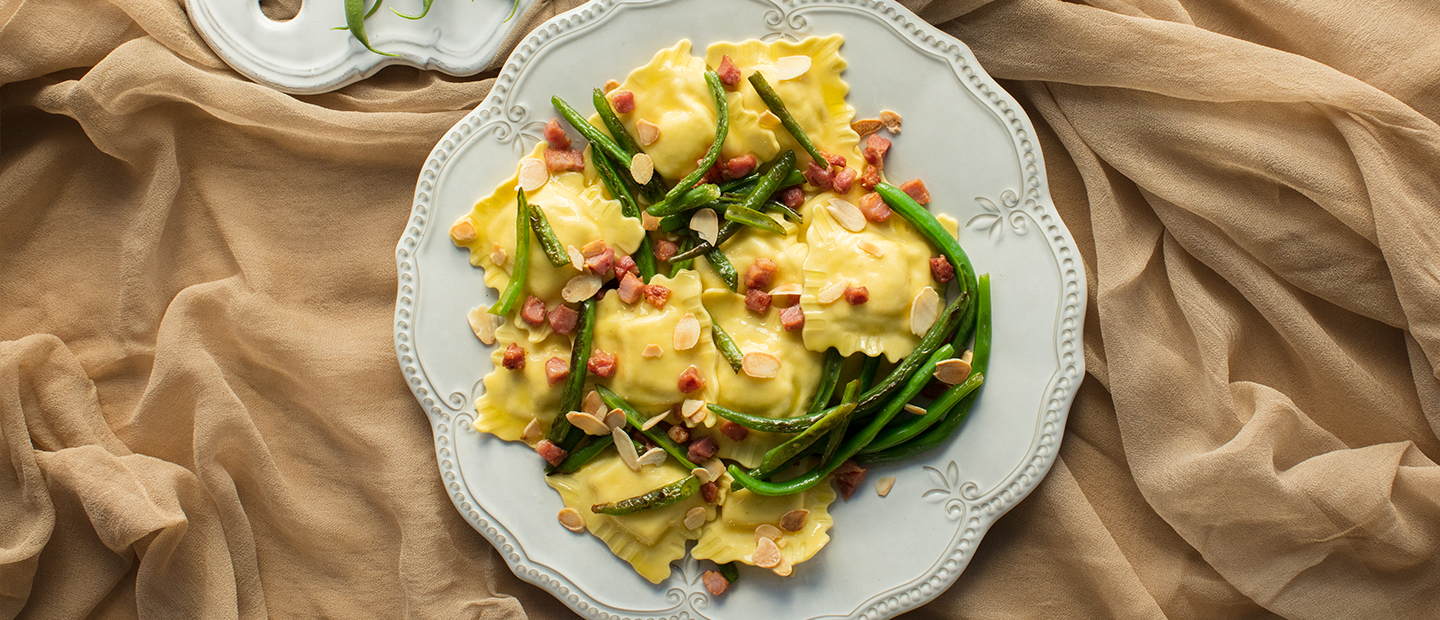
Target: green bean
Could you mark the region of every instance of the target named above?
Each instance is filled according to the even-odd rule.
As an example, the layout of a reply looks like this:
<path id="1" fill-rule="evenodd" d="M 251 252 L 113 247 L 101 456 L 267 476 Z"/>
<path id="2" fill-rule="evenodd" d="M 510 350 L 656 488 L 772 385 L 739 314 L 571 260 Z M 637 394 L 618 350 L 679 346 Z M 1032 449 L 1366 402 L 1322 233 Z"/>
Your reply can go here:
<path id="1" fill-rule="evenodd" d="M 670 278 L 674 278 L 683 270 L 692 268 L 693 264 L 693 259 L 676 260 L 672 257 L 670 262 L 671 268 Z M 693 235 L 686 235 L 683 240 L 680 248 L 682 253 L 694 246 L 694 242 Z"/>
<path id="2" fill-rule="evenodd" d="M 707 70 L 704 76 L 715 102 L 717 113 L 717 127 L 715 140 L 700 161 L 698 167 L 669 190 L 663 199 L 649 208 L 651 215 L 662 216 L 667 205 L 695 185 L 716 162 L 719 156 L 721 148 L 728 134 L 729 124 L 728 106 L 726 93 L 716 72 Z"/>
<path id="3" fill-rule="evenodd" d="M 517 239 L 514 266 L 510 274 L 510 280 L 498 303 L 491 307 L 489 312 L 502 317 L 508 316 L 514 308 L 524 289 L 528 273 L 530 254 L 529 250 L 531 231 L 528 222 L 529 207 L 523 190 L 517 189 L 516 224 Z"/>
<path id="4" fill-rule="evenodd" d="M 729 562 L 731 563 L 719 564 L 718 566 L 718 570 L 725 579 L 732 584 L 738 581 L 739 575 L 738 569 L 735 562 Z"/>
<path id="5" fill-rule="evenodd" d="M 628 172 L 628 167 L 633 158 L 632 154 L 628 153 L 613 139 L 592 125 L 572 106 L 558 96 L 552 96 L 551 100 L 553 105 L 567 123 L 590 142 L 593 150 L 598 148 L 608 155 L 616 162 L 623 162 Z"/>
<path id="6" fill-rule="evenodd" d="M 840 406 L 829 407 L 813 414 L 809 414 L 787 418 L 773 419 L 734 410 L 712 403 L 706 406 L 718 416 L 742 426 L 748 429 L 774 433 L 785 433 L 789 434 L 801 432 Z"/>
<path id="7" fill-rule="evenodd" d="M 699 491 L 701 483 L 693 474 L 643 494 L 614 502 L 600 503 L 591 506 L 592 513 L 616 516 L 622 516 L 671 505 L 687 499 Z"/>
<path id="8" fill-rule="evenodd" d="M 769 84 L 761 73 L 757 71 L 750 74 L 748 79 L 768 108 L 781 122 L 786 129 L 812 158 L 821 169 L 828 169 L 828 162 L 788 111 L 783 101 L 775 90 Z"/>
<path id="9" fill-rule="evenodd" d="M 365 48 L 374 53 L 385 56 L 396 57 L 401 55 L 379 51 L 372 47 L 368 40 L 368 36 L 365 29 L 364 20 L 367 15 L 364 8 L 364 0 L 345 0 L 346 27 L 351 33 Z M 378 0 L 376 7 L 378 9 Z"/>
<path id="10" fill-rule="evenodd" d="M 858 433 L 847 438 L 829 461 L 823 462 L 804 474 L 782 482 L 768 482 L 732 464 L 727 469 L 734 480 L 731 486 L 732 491 L 744 488 L 760 495 L 773 496 L 788 495 L 805 491 L 815 486 L 847 460 L 865 448 L 900 410 L 924 387 L 938 362 L 950 356 L 954 352 L 950 344 L 944 344 L 922 364 L 922 373 L 911 377 L 897 396 L 889 400 L 880 414 L 876 416 Z"/>
<path id="11" fill-rule="evenodd" d="M 886 378 L 862 394 L 858 408 L 861 413 L 868 412 L 881 404 L 887 396 L 902 386 L 932 352 L 936 350 L 952 332 L 962 317 L 971 297 L 963 289 L 935 321 L 912 352 L 896 366 Z"/>
<path id="12" fill-rule="evenodd" d="M 782 204 L 772 200 L 767 202 L 762 206 L 766 212 L 779 213 L 786 219 L 794 223 L 799 224 L 803 223 L 803 217 L 798 213 Z"/>
<path id="13" fill-rule="evenodd" d="M 735 268 L 722 251 L 717 248 L 712 248 L 704 255 L 709 265 L 721 278 L 732 292 L 738 292 L 738 275 Z"/>
<path id="14" fill-rule="evenodd" d="M 631 156 L 624 161 L 627 167 L 634 155 L 643 152 L 640 146 L 634 141 L 613 109 L 603 90 L 597 88 L 592 91 L 592 101 L 598 115 L 617 144 Z M 654 174 L 649 182 L 641 186 L 641 190 L 650 202 L 656 202 L 663 198 L 665 191 L 664 182 L 659 174 Z"/>
<path id="15" fill-rule="evenodd" d="M 778 471 L 785 463 L 789 462 L 846 420 L 855 409 L 853 400 L 837 407 L 808 428 L 766 453 L 763 458 L 760 466 L 753 474 L 761 478 L 766 478 Z"/>
<path id="16" fill-rule="evenodd" d="M 847 413 L 837 422 L 829 433 L 829 439 L 822 453 L 821 462 L 828 462 L 837 451 L 846 434 L 851 421 L 851 413 Z M 842 405 L 852 405 L 857 402 L 861 384 L 861 380 L 857 379 L 847 383 L 842 400 Z"/>
<path id="17" fill-rule="evenodd" d="M 714 201 L 719 198 L 721 194 L 718 186 L 713 184 L 702 184 L 680 193 L 678 197 L 657 205 L 651 205 L 647 210 L 652 216 L 661 217 L 678 214 L 703 206 Z"/>
<path id="18" fill-rule="evenodd" d="M 434 0 L 424 0 L 422 11 L 419 15 L 408 15 L 401 13 L 392 7 L 392 12 L 399 16 L 408 20 L 417 20 L 427 15 Z M 379 3 L 377 2 L 377 8 Z"/>
<path id="19" fill-rule="evenodd" d="M 591 159 L 603 183 L 613 198 L 621 203 L 622 214 L 643 222 L 643 218 L 636 202 L 628 187 L 616 172 L 610 159 L 604 152 L 592 150 Z M 640 245 L 632 255 L 640 272 L 640 276 L 646 284 L 657 273 L 655 260 L 650 238 L 647 234 L 641 238 Z"/>
<path id="20" fill-rule="evenodd" d="M 730 180 L 720 184 L 722 192 L 729 194 L 739 189 L 743 189 L 757 181 L 763 175 L 760 171 L 756 170 L 737 179 Z"/>
<path id="21" fill-rule="evenodd" d="M 786 231 L 775 220 L 759 212 L 742 205 L 731 205 L 726 211 L 724 216 L 726 220 L 734 222 L 776 234 L 784 235 Z"/>
<path id="22" fill-rule="evenodd" d="M 596 302 L 593 298 L 582 302 L 572 347 L 569 371 L 561 395 L 557 415 L 550 428 L 546 438 L 568 452 L 572 450 L 583 434 L 571 425 L 566 417 L 566 413 L 579 410 L 583 397 L 584 386 L 587 378 L 589 360 L 595 331 Z"/>
<path id="23" fill-rule="evenodd" d="M 901 444 L 882 451 L 867 454 L 857 460 L 868 463 L 884 463 L 904 460 L 935 448 L 944 443 L 965 420 L 979 395 L 979 391 L 974 391 L 948 411 L 943 419 L 919 436 Z M 972 374 L 986 375 L 990 356 L 992 335 L 989 274 L 978 277 L 977 303 L 979 307 L 976 330 L 974 353 L 972 360 Z"/>
<path id="24" fill-rule="evenodd" d="M 862 457 L 879 452 L 902 443 L 920 434 L 939 421 L 960 401 L 980 387 L 984 379 L 983 373 L 972 372 L 965 381 L 950 387 L 927 407 L 925 414 L 912 417 L 897 425 L 885 428 L 866 449 L 861 451 L 857 456 Z"/>
<path id="25" fill-rule="evenodd" d="M 717 350 L 737 374 L 742 371 L 743 355 L 734 340 L 712 318 L 712 338 Z"/>
<path id="26" fill-rule="evenodd" d="M 757 212 L 762 206 L 781 186 L 779 185 L 794 169 L 796 158 L 795 152 L 787 150 L 780 158 L 771 164 L 769 168 L 756 184 L 746 195 L 743 207 L 753 212 Z"/>
<path id="27" fill-rule="evenodd" d="M 542 209 L 538 206 L 532 206 L 529 210 L 529 223 L 549 262 L 555 267 L 562 267 L 571 263 L 567 253 L 562 244 L 551 227 Z"/>
<path id="28" fill-rule="evenodd" d="M 663 232 L 674 232 L 688 228 L 688 220 L 690 219 L 683 214 L 676 214 L 661 218 L 658 229 Z"/>
<path id="29" fill-rule="evenodd" d="M 908 221 L 940 251 L 960 273 L 962 291 L 975 292 L 977 285 L 976 272 L 966 253 L 954 236 L 944 229 L 932 214 L 902 190 L 888 183 L 881 183 L 876 186 L 875 190 L 893 211 L 898 213 Z"/>
<path id="30" fill-rule="evenodd" d="M 878 372 L 879 366 L 882 358 L 878 355 L 874 357 L 867 357 L 863 363 L 860 376 L 862 389 L 868 389 L 873 385 Z"/>
<path id="31" fill-rule="evenodd" d="M 809 413 L 813 414 L 827 407 L 838 384 L 844 361 L 844 357 L 834 348 L 829 348 L 826 352 L 823 363 L 820 381 L 816 392 L 808 409 Z"/>
<path id="32" fill-rule="evenodd" d="M 734 222 L 728 221 L 721 225 L 714 245 L 702 240 L 701 243 L 690 249 L 673 257 L 672 260 L 685 260 L 706 254 L 726 241 L 739 231 L 744 226 Z"/>
<path id="33" fill-rule="evenodd" d="M 658 431 L 654 428 L 642 429 L 646 419 L 639 414 L 630 403 L 605 386 L 596 384 L 595 388 L 604 403 L 611 409 L 620 409 L 624 414 L 629 425 L 637 429 L 641 429 L 641 433 L 679 462 L 688 471 L 694 470 L 697 466 L 688 459 L 688 452 L 670 439 L 666 433 Z"/>

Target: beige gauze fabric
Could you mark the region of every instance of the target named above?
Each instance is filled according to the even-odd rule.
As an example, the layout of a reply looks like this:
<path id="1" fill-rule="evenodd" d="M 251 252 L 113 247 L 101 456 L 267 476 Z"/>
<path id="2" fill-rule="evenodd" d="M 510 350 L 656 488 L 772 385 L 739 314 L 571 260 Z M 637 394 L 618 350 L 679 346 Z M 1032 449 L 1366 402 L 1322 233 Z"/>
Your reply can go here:
<path id="1" fill-rule="evenodd" d="M 1086 4 L 1044 0 L 917 1 L 906 5 L 963 41 L 1023 104 L 1035 123 L 1056 205 L 1083 252 L 1090 292 L 1085 338 L 1087 371 L 1054 468 L 1032 495 L 997 523 L 956 585 L 912 618 L 1432 618 L 1440 599 L 1440 126 L 1440 11 L 1433 2 L 1309 0 L 1096 0 Z M 396 68 L 331 94 L 293 98 L 238 77 L 194 33 L 178 0 L 0 0 L 0 618 L 260 618 L 264 617 L 573 618 L 547 593 L 516 579 L 488 542 L 460 518 L 439 481 L 428 422 L 399 375 L 391 340 L 395 288 L 394 245 L 404 228 L 418 171 L 436 140 L 489 92 L 491 81 Z M 523 32 L 577 2 L 540 2 L 521 19 Z"/>

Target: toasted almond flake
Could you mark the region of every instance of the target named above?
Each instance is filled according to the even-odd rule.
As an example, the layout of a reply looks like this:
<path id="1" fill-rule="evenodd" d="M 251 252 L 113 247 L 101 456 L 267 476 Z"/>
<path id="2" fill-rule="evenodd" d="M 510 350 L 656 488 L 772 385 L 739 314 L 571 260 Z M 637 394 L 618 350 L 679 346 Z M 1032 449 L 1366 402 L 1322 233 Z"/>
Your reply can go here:
<path id="1" fill-rule="evenodd" d="M 497 243 L 492 246 L 492 251 L 490 255 L 491 262 L 497 266 L 504 266 L 508 258 L 506 250 Z"/>
<path id="2" fill-rule="evenodd" d="M 841 280 L 831 284 L 817 292 L 816 297 L 820 303 L 831 303 L 839 299 L 850 284 L 845 280 Z"/>
<path id="3" fill-rule="evenodd" d="M 698 342 L 701 328 L 698 320 L 693 313 L 686 313 L 677 323 L 673 333 L 673 348 L 677 351 L 684 351 L 693 348 Z"/>
<path id="4" fill-rule="evenodd" d="M 532 418 L 527 424 L 522 432 L 521 439 L 527 442 L 531 440 L 539 438 L 541 434 L 540 424 L 538 420 Z"/>
<path id="5" fill-rule="evenodd" d="M 782 556 L 780 562 L 771 570 L 778 576 L 787 577 L 793 574 L 793 565 L 790 560 Z"/>
<path id="6" fill-rule="evenodd" d="M 616 428 L 611 431 L 613 441 L 622 460 L 633 471 L 639 471 L 640 467 L 639 460 L 639 456 L 630 438 L 622 428 Z"/>
<path id="7" fill-rule="evenodd" d="M 663 464 L 666 458 L 666 454 L 663 449 L 656 447 L 651 447 L 645 454 L 640 456 L 637 460 L 641 466 L 648 465 L 657 466 Z"/>
<path id="8" fill-rule="evenodd" d="M 586 529 L 582 515 L 572 507 L 567 507 L 559 511 L 558 518 L 560 524 L 568 530 L 577 533 L 582 532 Z"/>
<path id="9" fill-rule="evenodd" d="M 605 412 L 605 406 L 602 398 L 597 391 L 592 390 L 582 401 L 582 411 L 591 414 L 597 418 L 601 418 Z"/>
<path id="10" fill-rule="evenodd" d="M 597 436 L 602 436 L 611 432 L 611 430 L 602 420 L 591 414 L 583 412 L 574 411 L 566 413 L 566 419 L 574 426 L 580 429 L 588 435 Z"/>
<path id="11" fill-rule="evenodd" d="M 643 430 L 649 430 L 668 417 L 670 412 L 668 410 L 645 421 L 640 428 Z"/>
<path id="12" fill-rule="evenodd" d="M 798 283 L 786 283 L 773 288 L 768 292 L 772 296 L 797 296 L 803 294 L 803 287 Z"/>
<path id="13" fill-rule="evenodd" d="M 455 243 L 466 244 L 475 241 L 478 237 L 478 231 L 471 220 L 468 216 L 453 224 L 450 230 L 450 234 Z"/>
<path id="14" fill-rule="evenodd" d="M 642 357 L 649 358 L 657 358 L 663 356 L 663 349 L 658 345 L 653 343 L 649 343 L 642 352 Z"/>
<path id="15" fill-rule="evenodd" d="M 582 257 L 587 258 L 597 256 L 602 253 L 609 247 L 603 239 L 597 239 L 580 248 Z"/>
<path id="16" fill-rule="evenodd" d="M 548 169 L 544 161 L 537 158 L 528 157 L 521 159 L 519 163 L 518 184 L 521 190 L 528 192 L 534 191 L 544 186 L 550 177 Z"/>
<path id="17" fill-rule="evenodd" d="M 659 229 L 661 219 L 654 216 L 645 211 L 641 211 L 641 218 L 642 228 L 647 231 L 655 231 Z"/>
<path id="18" fill-rule="evenodd" d="M 903 407 L 905 411 L 913 415 L 923 415 L 927 413 L 926 409 L 917 406 L 912 404 L 907 404 Z"/>
<path id="19" fill-rule="evenodd" d="M 774 568 L 780 564 L 781 557 L 779 549 L 774 540 L 767 538 L 761 538 L 753 555 L 754 565 L 763 568 Z"/>
<path id="20" fill-rule="evenodd" d="M 647 146 L 654 144 L 658 139 L 660 135 L 660 127 L 645 119 L 639 119 L 636 124 L 636 128 L 640 144 Z"/>
<path id="21" fill-rule="evenodd" d="M 562 289 L 562 297 L 566 302 L 577 303 L 591 298 L 599 291 L 603 283 L 600 277 L 592 273 L 585 273 L 571 279 Z"/>
<path id="22" fill-rule="evenodd" d="M 868 118 L 857 120 L 851 123 L 851 127 L 862 139 L 878 131 L 885 126 L 881 119 Z"/>
<path id="23" fill-rule="evenodd" d="M 480 341 L 487 345 L 493 345 L 496 341 L 495 332 L 498 326 L 496 321 L 502 321 L 502 318 L 489 313 L 487 307 L 482 305 L 469 311 L 467 317 L 470 327 Z"/>
<path id="24" fill-rule="evenodd" d="M 963 354 L 960 359 L 968 363 L 973 363 L 973 350 L 966 350 Z"/>
<path id="25" fill-rule="evenodd" d="M 702 484 L 710 482 L 713 479 L 709 471 L 703 467 L 697 467 L 691 470 L 691 475 L 695 476 Z"/>
<path id="26" fill-rule="evenodd" d="M 646 153 L 638 153 L 632 157 L 629 169 L 632 176 L 636 183 L 643 185 L 649 183 L 654 171 L 654 167 L 652 159 Z"/>
<path id="27" fill-rule="evenodd" d="M 767 523 L 757 525 L 755 532 L 754 531 L 757 541 L 767 540 L 774 541 L 782 537 L 783 533 L 774 525 Z"/>
<path id="28" fill-rule="evenodd" d="M 683 523 L 686 529 L 693 530 L 699 529 L 706 521 L 707 512 L 705 508 L 700 506 L 696 506 L 689 510 L 684 516 Z"/>
<path id="29" fill-rule="evenodd" d="M 901 132 L 902 119 L 900 114 L 890 110 L 882 110 L 880 114 L 880 119 L 889 133 L 897 134 Z"/>
<path id="30" fill-rule="evenodd" d="M 886 254 L 885 248 L 868 239 L 863 239 L 856 243 L 858 247 L 867 253 L 877 258 L 882 257 Z"/>
<path id="31" fill-rule="evenodd" d="M 956 385 L 966 380 L 969 376 L 972 369 L 970 364 L 961 359 L 947 359 L 938 363 L 934 374 L 935 378 L 949 385 Z"/>
<path id="32" fill-rule="evenodd" d="M 776 76 L 779 81 L 789 80 L 799 77 L 809 71 L 813 62 L 810 57 L 805 55 L 784 56 L 777 60 L 777 71 Z"/>
<path id="33" fill-rule="evenodd" d="M 792 532 L 799 532 L 805 525 L 810 511 L 806 509 L 795 509 L 782 516 L 779 522 L 780 529 Z"/>
<path id="34" fill-rule="evenodd" d="M 692 217 L 690 221 L 690 227 L 702 240 L 713 245 L 718 237 L 718 218 L 714 210 L 706 208 L 697 210 Z"/>
<path id="35" fill-rule="evenodd" d="M 760 116 L 758 123 L 761 127 L 768 128 L 773 128 L 778 127 L 782 124 L 779 118 L 772 112 L 767 109 Z"/>
<path id="36" fill-rule="evenodd" d="M 939 304 L 940 300 L 938 294 L 933 288 L 926 286 L 916 295 L 912 302 L 910 316 L 910 329 L 916 336 L 923 336 L 938 318 L 940 309 Z"/>
<path id="37" fill-rule="evenodd" d="M 603 88 L 603 92 L 607 94 L 616 89 L 620 86 L 619 82 L 613 79 L 609 79 L 604 83 Z"/>
<path id="38" fill-rule="evenodd" d="M 701 411 L 705 409 L 705 401 L 696 399 L 687 399 L 681 403 L 681 414 L 683 418 L 690 419 L 699 415 Z"/>
<path id="39" fill-rule="evenodd" d="M 709 473 L 710 480 L 719 480 L 725 471 L 725 467 L 721 460 L 717 457 L 713 457 L 700 465 Z"/>
<path id="40" fill-rule="evenodd" d="M 586 271 L 584 255 L 581 250 L 570 244 L 566 249 L 567 255 L 571 261 L 571 265 L 576 269 L 582 272 Z"/>
<path id="41" fill-rule="evenodd" d="M 742 370 L 749 376 L 753 378 L 773 378 L 777 376 L 780 365 L 780 359 L 774 355 L 764 352 L 751 352 L 742 357 Z"/>
<path id="42" fill-rule="evenodd" d="M 877 480 L 876 486 L 876 490 L 879 496 L 886 497 L 891 490 L 896 480 L 892 475 L 891 477 L 884 477 Z"/>
<path id="43" fill-rule="evenodd" d="M 839 225 L 852 232 L 859 232 L 865 229 L 866 220 L 863 214 L 854 204 L 839 198 L 834 198 L 826 206 L 826 210 Z"/>
<path id="44" fill-rule="evenodd" d="M 624 412 L 618 408 L 612 410 L 604 415 L 603 420 L 606 427 L 611 430 L 624 428 L 626 423 L 626 417 Z"/>

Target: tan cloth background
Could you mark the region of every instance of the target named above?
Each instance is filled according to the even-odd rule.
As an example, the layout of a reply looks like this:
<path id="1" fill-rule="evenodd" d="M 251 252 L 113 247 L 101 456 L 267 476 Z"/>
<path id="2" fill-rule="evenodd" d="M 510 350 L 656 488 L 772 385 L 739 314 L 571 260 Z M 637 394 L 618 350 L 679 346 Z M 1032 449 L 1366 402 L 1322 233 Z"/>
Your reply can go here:
<path id="1" fill-rule="evenodd" d="M 1434 618 L 1440 600 L 1440 186 L 1440 6 L 1430 0 L 1091 0 L 914 0 L 907 4 L 964 41 L 1025 105 L 1037 126 L 1056 203 L 1083 252 L 1091 291 L 1084 350 L 1089 369 L 1054 468 L 1034 494 L 998 523 L 957 585 L 911 618 Z M 396 68 L 330 95 L 290 97 L 238 78 L 195 35 L 178 0 L 2 0 L 0 10 L 0 618 L 240 618 L 276 617 L 571 618 L 550 596 L 514 578 L 487 542 L 459 518 L 439 483 L 427 422 L 398 373 L 390 339 L 395 283 L 393 255 L 422 161 L 441 134 L 487 94 L 491 82 Z M 523 18 L 527 29 L 576 2 L 543 2 Z"/>

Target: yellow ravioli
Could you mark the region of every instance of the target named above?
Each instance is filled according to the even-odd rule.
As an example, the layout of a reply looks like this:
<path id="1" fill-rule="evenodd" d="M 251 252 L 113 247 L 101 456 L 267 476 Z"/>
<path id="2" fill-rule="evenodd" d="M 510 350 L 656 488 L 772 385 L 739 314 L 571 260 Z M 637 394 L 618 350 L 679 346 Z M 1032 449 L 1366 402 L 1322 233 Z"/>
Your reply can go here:
<path id="1" fill-rule="evenodd" d="M 525 427 L 533 419 L 539 419 L 542 430 L 547 430 L 557 414 L 563 384 L 549 385 L 544 363 L 552 357 L 560 357 L 568 362 L 571 351 L 570 339 L 552 334 L 537 342 L 529 342 L 525 331 L 508 322 L 496 329 L 496 345 L 490 356 L 496 368 L 482 379 L 486 391 L 476 402 L 477 416 L 473 425 L 477 431 L 490 433 L 505 441 L 520 440 Z M 510 343 L 517 343 L 526 348 L 526 366 L 521 370 L 510 370 L 501 366 L 505 351 Z M 534 437 L 532 444 L 541 437 Z"/>
<path id="2" fill-rule="evenodd" d="M 687 399 L 698 399 L 713 403 L 718 389 L 714 370 L 716 352 L 710 332 L 710 316 L 701 302 L 700 277 L 692 270 L 686 270 L 673 279 L 660 275 L 655 276 L 650 284 L 670 288 L 670 294 L 664 309 L 657 309 L 644 299 L 630 305 L 621 301 L 617 293 L 607 294 L 598 304 L 593 349 L 616 353 L 617 363 L 614 377 L 600 381 L 635 406 L 638 411 L 653 416 Z M 674 335 L 677 325 L 686 314 L 693 314 L 700 325 L 700 335 L 695 345 L 687 350 L 677 351 L 674 346 Z M 680 375 L 693 364 L 704 381 L 702 389 L 688 394 L 680 392 L 678 384 Z M 644 352 L 652 343 L 662 351 L 658 357 L 645 357 Z"/>
<path id="3" fill-rule="evenodd" d="M 804 526 L 797 532 L 781 531 L 784 544 L 780 549 L 780 555 L 793 566 L 812 558 L 829 541 L 828 530 L 833 526 L 833 519 L 827 508 L 837 497 L 828 480 L 803 493 L 790 496 L 774 498 L 757 495 L 747 490 L 732 491 L 725 500 L 718 518 L 706 525 L 690 554 L 697 559 L 708 559 L 720 564 L 737 561 L 754 565 L 750 558 L 759 544 L 755 532 L 758 525 L 765 523 L 777 526 L 782 515 L 798 507 L 809 510 Z"/>

